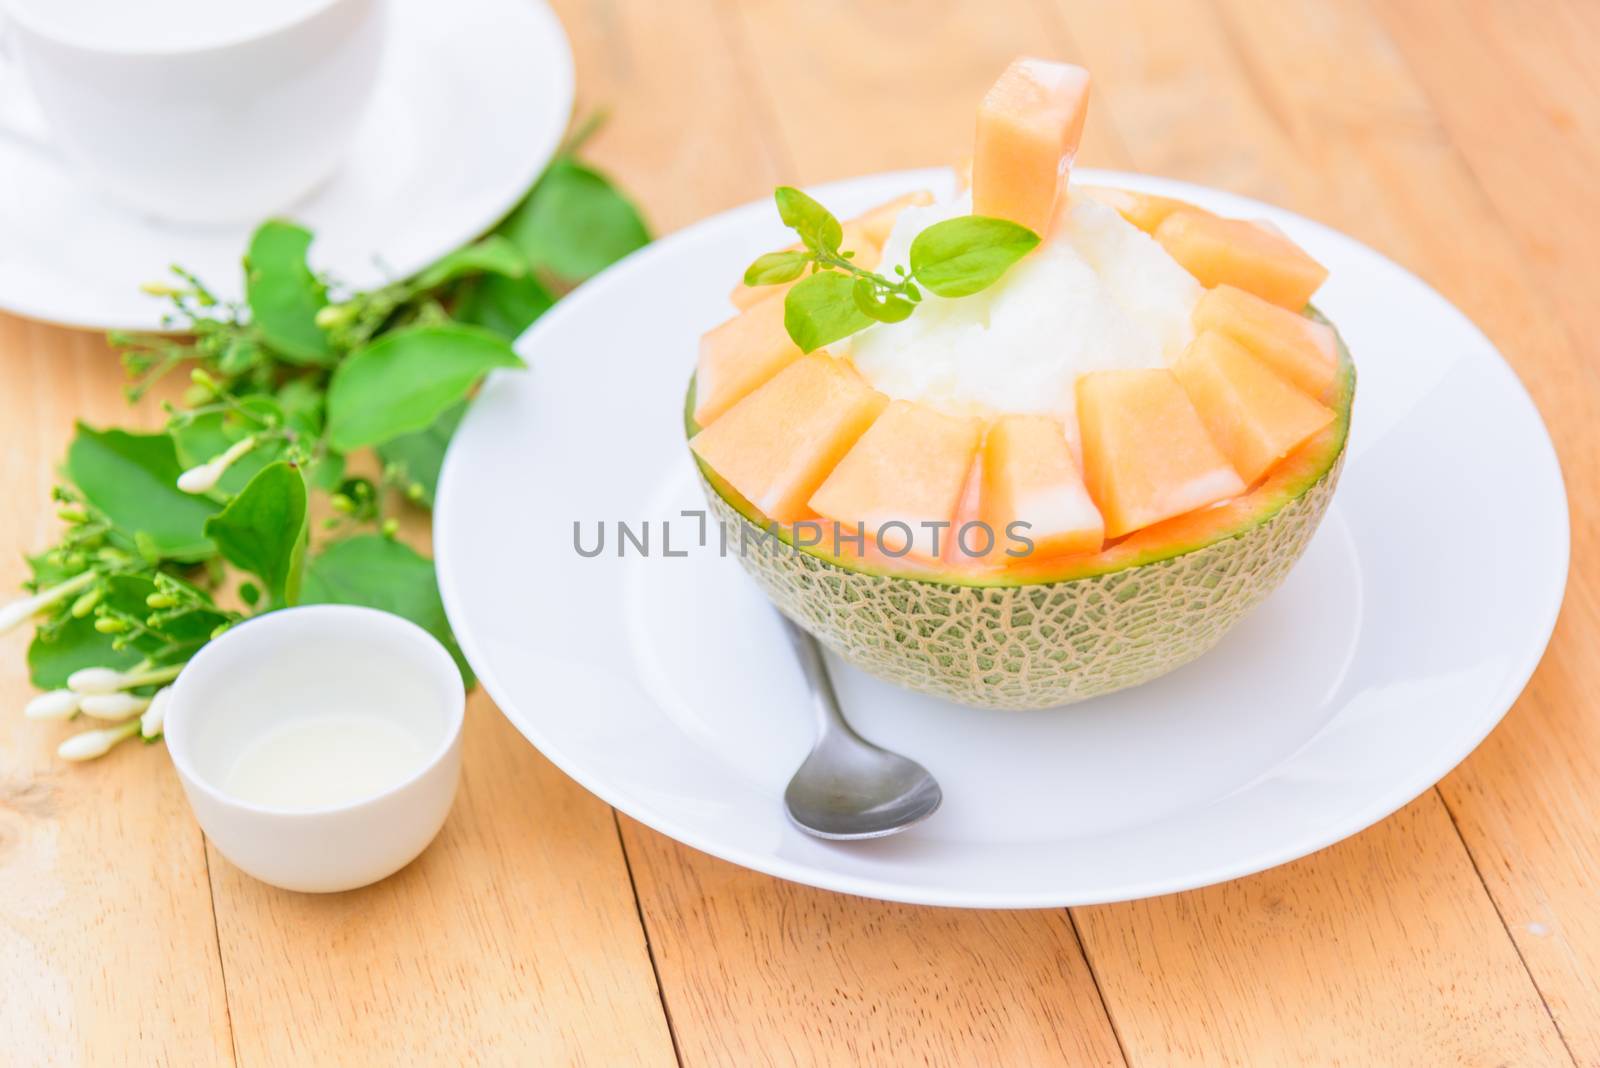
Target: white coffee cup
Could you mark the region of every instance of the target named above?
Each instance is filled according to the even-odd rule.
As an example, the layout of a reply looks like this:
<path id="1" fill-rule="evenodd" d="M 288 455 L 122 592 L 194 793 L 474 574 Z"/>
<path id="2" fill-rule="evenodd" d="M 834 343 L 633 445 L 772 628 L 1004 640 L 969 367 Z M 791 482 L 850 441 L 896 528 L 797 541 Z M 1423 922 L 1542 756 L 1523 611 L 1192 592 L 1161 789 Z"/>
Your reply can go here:
<path id="1" fill-rule="evenodd" d="M 334 173 L 372 97 L 382 54 L 384 0 L 1 0 L 4 61 L 19 64 L 43 119 L 50 143 L 95 182 L 133 208 L 169 220 L 198 223 L 253 222 L 286 208 Z"/>

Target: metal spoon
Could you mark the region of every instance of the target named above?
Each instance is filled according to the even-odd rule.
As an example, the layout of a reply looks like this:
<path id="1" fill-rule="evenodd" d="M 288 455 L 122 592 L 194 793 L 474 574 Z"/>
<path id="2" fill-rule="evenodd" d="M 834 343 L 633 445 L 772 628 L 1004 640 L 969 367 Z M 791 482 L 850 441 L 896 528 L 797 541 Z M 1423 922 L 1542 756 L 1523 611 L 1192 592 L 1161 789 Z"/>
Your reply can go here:
<path id="1" fill-rule="evenodd" d="M 818 722 L 818 738 L 809 756 L 792 778 L 785 792 L 785 807 L 792 822 L 802 831 L 824 839 L 846 840 L 882 837 L 901 832 L 931 815 L 942 802 L 942 790 L 929 772 L 916 762 L 873 745 L 856 734 L 843 717 L 818 642 L 808 633 L 784 616 L 783 622 L 810 690 Z"/>

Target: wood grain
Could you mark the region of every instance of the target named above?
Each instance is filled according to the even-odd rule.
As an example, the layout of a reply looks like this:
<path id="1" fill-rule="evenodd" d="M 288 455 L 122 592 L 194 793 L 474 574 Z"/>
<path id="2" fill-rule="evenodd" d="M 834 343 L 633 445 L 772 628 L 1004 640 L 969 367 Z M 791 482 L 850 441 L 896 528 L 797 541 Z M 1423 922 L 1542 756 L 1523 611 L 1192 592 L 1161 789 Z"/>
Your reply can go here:
<path id="1" fill-rule="evenodd" d="M 831 1065 L 868 1064 L 1121 1065 L 1123 1061 L 1068 916 L 1063 911 L 992 911 L 918 908 L 839 895 L 760 875 L 694 851 L 627 819 L 623 827 L 674 1030 L 686 1065 Z"/>
<path id="2" fill-rule="evenodd" d="M 635 194 L 661 233 L 793 182 L 953 161 L 968 150 L 975 99 L 1014 53 L 1061 55 L 1092 66 L 1098 87 L 1082 161 L 1173 175 L 1269 199 L 1347 230 L 1423 275 L 1481 324 L 1516 367 L 1549 422 L 1573 493 L 1574 580 L 1548 657 L 1504 725 L 1440 788 L 1361 836 L 1292 865 L 1217 888 L 1127 905 L 1021 914 L 918 909 L 826 894 L 739 870 L 622 820 L 551 767 L 478 695 L 469 710 L 464 790 L 439 842 L 395 880 L 352 894 L 314 899 L 269 891 L 207 852 L 162 752 L 130 744 L 99 764 L 67 768 L 52 756 L 63 730 L 7 715 L 0 722 L 0 1030 L 6 1063 L 563 1063 L 681 1063 L 1600 1064 L 1600 694 L 1592 651 L 1600 635 L 1600 503 L 1600 341 L 1587 326 L 1600 259 L 1600 78 L 1589 59 L 1600 40 L 1600 9 L 1585 0 L 1368 0 L 961 0 L 781 3 L 776 0 L 555 0 L 578 58 L 580 107 L 611 114 L 587 154 Z M 119 369 L 96 337 L 0 318 L 0 588 L 21 580 L 21 554 L 53 539 L 47 494 L 74 417 L 123 422 Z M 0 706 L 28 699 L 20 635 L 0 639 Z"/>
<path id="3" fill-rule="evenodd" d="M 1432 211 L 1418 223 L 1442 227 L 1459 211 L 1471 254 L 1453 254 L 1437 242 L 1427 262 L 1442 288 L 1478 318 L 1517 368 L 1550 426 L 1564 469 L 1572 512 L 1573 569 L 1563 614 L 1543 664 L 1513 716 L 1440 788 L 1563 1034 L 1581 1064 L 1600 1064 L 1600 801 L 1600 690 L 1593 671 L 1595 636 L 1600 633 L 1600 578 L 1594 565 L 1600 545 L 1600 508 L 1590 490 L 1600 479 L 1600 341 L 1589 327 L 1595 277 L 1600 277 L 1600 200 L 1591 177 L 1600 157 L 1600 113 L 1594 109 L 1596 73 L 1586 54 L 1600 23 L 1593 5 L 1551 3 L 1535 18 L 1518 17 L 1503 4 L 1354 6 L 1338 24 L 1349 42 L 1403 66 L 1408 99 L 1424 101 L 1433 117 L 1432 173 L 1410 168 L 1392 180 L 1428 192 Z M 1479 224 L 1505 235 L 1480 240 Z M 1507 270 L 1527 281 L 1502 285 Z"/>
<path id="4" fill-rule="evenodd" d="M 79 728 L 23 720 L 19 710 L 32 695 L 25 671 L 26 633 L 0 638 L 0 1063 L 56 1064 L 232 1062 L 228 1013 L 211 911 L 203 842 L 165 754 L 131 742 L 91 766 L 68 766 L 54 756 L 59 741 Z M 120 367 L 99 338 L 0 317 L 0 482 L 9 505 L 0 511 L 0 600 L 7 600 L 26 575 L 20 551 L 50 544 L 56 522 L 47 505 L 56 462 L 64 452 L 76 417 L 100 424 L 129 417 L 119 392 Z M 149 405 L 138 414 L 147 424 L 158 417 Z"/>
<path id="5" fill-rule="evenodd" d="M 479 690 L 468 704 L 462 788 L 440 838 L 413 864 L 378 885 L 337 895 L 289 895 L 253 881 L 212 851 L 212 884 L 239 1061 L 254 1064 L 672 1064 L 674 1056 L 610 810 L 565 777 L 529 747 Z"/>
<path id="6" fill-rule="evenodd" d="M 1431 791 L 1382 825 L 1312 857 L 1260 875 L 1189 893 L 1128 904 L 1074 910 L 1084 943 L 1132 1063 L 1167 1066 L 1270 1065 L 1566 1065 L 1571 1061 L 1451 826 L 1438 796 Z"/>
<path id="7" fill-rule="evenodd" d="M 1066 914 L 958 912 L 883 904 L 821 892 L 745 872 L 677 845 L 635 822 L 624 821 L 624 834 L 677 1042 L 686 1065 L 891 1063 L 1120 1064 L 1120 1054 Z M 803 6 L 773 3 L 725 5 L 732 30 L 706 25 L 678 46 L 698 53 L 732 40 L 738 66 L 753 78 L 757 105 L 773 117 L 763 133 L 773 145 L 749 163 L 778 159 L 782 170 L 748 196 L 765 195 L 775 179 L 812 182 L 879 169 L 954 162 L 970 142 L 975 102 L 1006 62 L 1049 26 L 1018 5 L 1011 20 L 989 20 L 977 5 L 935 5 L 926 19 L 909 20 L 887 8 L 830 2 Z M 919 85 L 914 118 L 886 105 L 885 93 Z M 671 111 L 696 116 L 700 86 L 676 86 Z M 616 170 L 626 178 L 636 165 L 618 157 Z M 700 184 L 692 177 L 680 196 L 690 197 Z M 724 207 L 707 199 L 696 215 Z"/>
<path id="8" fill-rule="evenodd" d="M 1530 291 L 1514 255 L 1485 271 L 1438 235 L 1471 231 L 1488 250 L 1507 247 L 1504 231 L 1453 167 L 1426 101 L 1411 90 L 1391 51 L 1352 24 L 1348 9 L 1325 4 L 1134 4 L 1061 8 L 1070 32 L 1097 72 L 1103 105 L 1123 131 L 1138 168 L 1204 181 L 1282 202 L 1346 229 L 1415 268 L 1478 316 L 1489 297 L 1503 307 Z M 1328 1063 L 1329 1037 L 1341 1036 L 1351 1063 L 1379 1056 L 1400 1063 L 1480 1063 L 1480 1055 L 1530 1046 L 1515 1059 L 1567 1058 L 1557 1032 L 1507 939 L 1490 933 L 1501 923 L 1450 820 L 1391 820 L 1348 845 L 1303 862 L 1304 887 L 1327 887 L 1328 922 L 1274 948 L 1276 1014 L 1291 1037 L 1320 1036 L 1281 1047 L 1273 1063 Z M 1387 952 L 1403 952 L 1388 904 L 1378 897 L 1346 896 L 1337 889 L 1360 881 L 1375 852 L 1397 867 L 1420 851 L 1450 874 L 1433 886 L 1428 915 L 1434 951 L 1457 956 L 1451 970 L 1492 979 L 1472 986 L 1420 983 L 1403 990 L 1398 976 L 1419 974 L 1420 958 L 1385 986 L 1393 997 L 1356 1011 L 1364 989 L 1343 954 L 1358 941 L 1388 940 Z M 1131 1051 L 1153 1046 L 1174 1059 L 1204 1050 L 1183 1037 L 1191 1011 L 1129 1017 L 1118 975 L 1149 975 L 1136 961 L 1103 957 L 1106 948 L 1128 949 L 1135 941 L 1104 938 L 1094 910 L 1078 910 L 1087 950 L 1106 991 L 1110 1012 Z M 1247 1044 L 1213 1047 L 1212 1055 L 1234 1061 L 1271 1037 L 1249 1026 L 1259 1018 L 1236 978 L 1259 965 L 1241 938 L 1233 956 L 1192 958 L 1223 1014 L 1212 1022 L 1213 1037 L 1250 1036 Z M 1240 898 L 1208 890 L 1120 912 L 1144 922 L 1170 912 L 1243 923 Z M 1528 1030 L 1510 1044 L 1457 1022 L 1463 998 L 1479 1005 L 1466 1019 L 1495 1019 L 1506 1002 L 1525 1006 Z M 1400 1034 L 1453 1034 L 1470 1047 L 1417 1046 L 1409 1057 L 1383 1051 L 1395 1041 L 1374 1036 Z M 1327 1036 L 1311 1025 L 1331 1013 L 1345 1022 Z M 1163 135 L 1144 139 L 1132 133 L 1148 123 Z M 1527 300 L 1508 319 L 1529 319 Z M 1529 713 L 1525 700 L 1512 720 Z"/>

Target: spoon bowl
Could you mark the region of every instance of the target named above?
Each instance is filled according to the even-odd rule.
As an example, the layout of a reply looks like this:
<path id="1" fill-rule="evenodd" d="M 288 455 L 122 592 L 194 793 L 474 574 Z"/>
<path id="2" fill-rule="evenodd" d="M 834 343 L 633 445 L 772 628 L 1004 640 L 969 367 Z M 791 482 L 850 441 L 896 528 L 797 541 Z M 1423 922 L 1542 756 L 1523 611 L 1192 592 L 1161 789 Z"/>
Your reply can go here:
<path id="1" fill-rule="evenodd" d="M 833 841 L 878 838 L 901 832 L 932 815 L 942 802 L 942 789 L 930 773 L 921 764 L 868 742 L 853 731 L 842 714 L 819 646 L 812 636 L 784 616 L 784 623 L 809 686 L 818 718 L 818 741 L 785 790 L 785 809 L 791 821 L 803 832 Z"/>

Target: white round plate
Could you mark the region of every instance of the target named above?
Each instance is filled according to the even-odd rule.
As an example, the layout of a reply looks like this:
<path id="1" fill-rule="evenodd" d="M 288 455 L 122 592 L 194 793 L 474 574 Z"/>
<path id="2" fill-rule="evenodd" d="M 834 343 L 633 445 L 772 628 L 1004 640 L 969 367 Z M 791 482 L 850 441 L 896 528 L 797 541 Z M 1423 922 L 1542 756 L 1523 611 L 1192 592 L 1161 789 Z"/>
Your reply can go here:
<path id="1" fill-rule="evenodd" d="M 545 5 L 521 0 L 462 0 L 447 4 L 415 0 L 395 0 L 390 6 L 388 51 L 372 107 L 341 169 L 313 194 L 280 212 L 315 231 L 312 266 L 361 289 L 412 273 L 493 226 L 522 196 L 555 152 L 569 120 L 573 95 L 572 59 L 560 22 Z M 0 132 L 0 174 L 6 174 L 0 205 L 0 309 L 43 321 L 94 329 L 159 330 L 167 302 L 140 292 L 141 283 L 171 280 L 169 265 L 182 265 L 228 300 L 243 296 L 240 262 L 253 226 L 188 227 L 158 222 L 123 207 L 82 182 L 54 152 Z"/>
<path id="2" fill-rule="evenodd" d="M 784 819 L 781 791 L 809 748 L 812 725 L 801 680 L 772 609 L 737 561 L 699 543 L 697 521 L 680 513 L 704 508 L 681 426 L 682 398 L 701 332 L 730 314 L 726 291 L 755 254 L 786 243 L 768 201 L 700 222 L 643 250 L 574 293 L 521 339 L 532 370 L 493 377 L 448 452 L 434 528 L 446 609 L 470 661 L 502 710 L 549 759 L 610 804 L 690 846 L 766 873 L 839 891 L 917 903 L 982 907 L 1044 907 L 1130 899 L 1212 884 L 1297 858 L 1361 830 L 1415 798 L 1468 754 L 1507 711 L 1540 659 L 1562 598 L 1568 562 L 1567 501 L 1549 436 L 1522 386 L 1479 329 L 1415 277 L 1344 235 L 1268 205 L 1179 182 L 1086 171 L 1075 178 L 1175 195 L 1229 215 L 1272 219 L 1332 270 L 1317 302 L 1343 330 L 1360 369 L 1354 429 L 1342 482 L 1324 524 L 1286 584 L 1200 661 L 1143 687 L 1044 713 L 978 711 L 905 692 L 831 659 L 844 708 L 865 735 L 924 763 L 944 786 L 945 806 L 927 822 L 893 839 L 835 845 L 803 836 Z M 816 194 L 843 217 L 912 188 L 948 186 L 948 171 L 885 175 L 826 186 Z M 649 557 L 618 555 L 615 522 L 650 528 Z M 575 523 L 588 550 L 605 522 L 606 553 L 587 559 L 574 550 Z"/>

